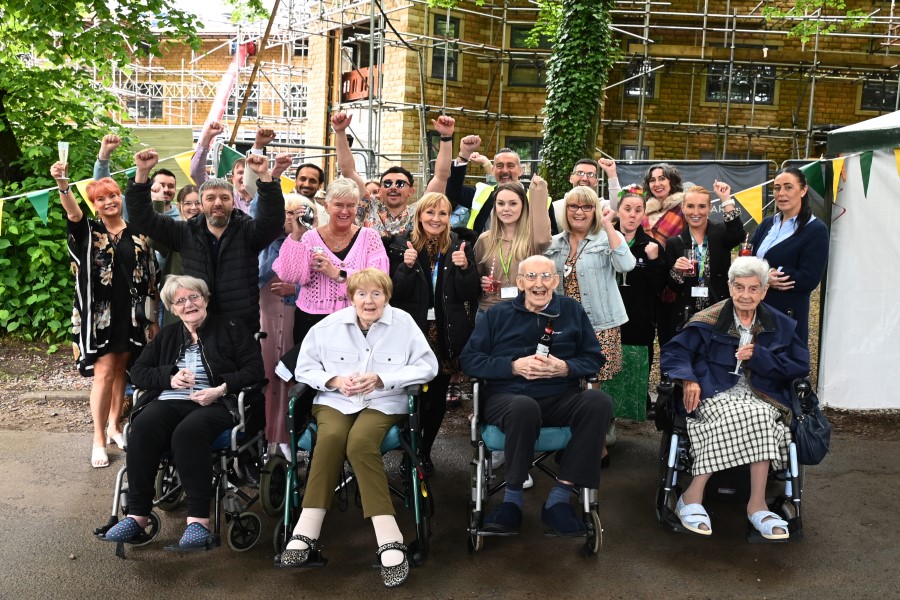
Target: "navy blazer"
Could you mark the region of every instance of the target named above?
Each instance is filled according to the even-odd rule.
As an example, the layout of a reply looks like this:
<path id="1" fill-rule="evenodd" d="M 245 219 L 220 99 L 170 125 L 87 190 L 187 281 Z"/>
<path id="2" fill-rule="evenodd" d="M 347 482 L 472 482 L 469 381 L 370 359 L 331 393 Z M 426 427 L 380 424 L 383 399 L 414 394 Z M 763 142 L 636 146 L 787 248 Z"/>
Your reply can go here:
<path id="1" fill-rule="evenodd" d="M 794 289 L 783 291 L 769 288 L 764 301 L 768 305 L 786 314 L 791 310 L 791 316 L 798 322 L 798 334 L 804 343 L 808 345 L 809 302 L 811 293 L 820 283 L 825 271 L 829 249 L 829 230 L 821 220 L 815 219 L 807 223 L 803 229 L 772 247 L 766 252 L 765 259 L 772 268 L 779 268 L 795 282 Z M 767 217 L 755 231 L 751 241 L 755 255 L 773 224 L 773 217 Z"/>

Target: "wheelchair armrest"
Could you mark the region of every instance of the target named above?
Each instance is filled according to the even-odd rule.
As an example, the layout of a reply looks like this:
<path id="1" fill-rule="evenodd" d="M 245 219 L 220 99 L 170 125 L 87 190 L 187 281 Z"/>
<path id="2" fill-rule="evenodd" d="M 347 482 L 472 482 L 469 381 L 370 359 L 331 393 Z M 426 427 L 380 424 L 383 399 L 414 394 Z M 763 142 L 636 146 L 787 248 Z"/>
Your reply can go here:
<path id="1" fill-rule="evenodd" d="M 298 383 L 290 388 L 289 393 L 289 397 L 298 397 L 305 393 L 310 387 L 308 384 L 302 383 Z"/>
<path id="2" fill-rule="evenodd" d="M 407 386 L 406 391 L 408 395 L 413 395 L 418 396 L 421 392 L 421 388 L 422 388 L 421 384 L 416 384 Z"/>
<path id="3" fill-rule="evenodd" d="M 481 383 L 478 379 L 473 382 L 473 414 L 470 423 L 470 434 L 472 443 L 476 444 L 479 436 L 478 432 L 480 417 L 480 393 Z"/>

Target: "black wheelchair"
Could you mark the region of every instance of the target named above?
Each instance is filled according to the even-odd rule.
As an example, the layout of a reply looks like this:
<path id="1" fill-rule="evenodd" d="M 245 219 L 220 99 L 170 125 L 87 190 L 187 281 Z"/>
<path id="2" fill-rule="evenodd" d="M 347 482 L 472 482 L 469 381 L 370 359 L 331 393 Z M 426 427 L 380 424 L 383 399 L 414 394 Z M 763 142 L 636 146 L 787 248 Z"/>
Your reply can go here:
<path id="1" fill-rule="evenodd" d="M 679 481 L 681 476 L 690 476 L 692 463 L 687 426 L 687 417 L 683 407 L 681 385 L 673 381 L 664 373 L 657 390 L 658 394 L 656 405 L 656 428 L 663 433 L 658 455 L 659 481 L 655 502 L 657 520 L 662 527 L 680 533 L 687 533 L 674 509 L 683 489 Z M 800 540 L 802 536 L 801 502 L 805 472 L 805 467 L 799 463 L 796 444 L 792 441 L 789 446 L 789 459 L 783 470 L 770 469 L 766 492 L 766 501 L 771 511 L 782 516 L 788 524 L 789 538 L 782 540 L 766 540 L 749 522 L 746 538 L 749 543 L 776 543 Z M 725 502 L 747 502 L 750 496 L 750 477 L 748 464 L 714 473 L 707 484 L 705 498 Z M 808 380 L 799 379 L 793 382 L 793 393 L 802 396 L 811 390 Z"/>
<path id="2" fill-rule="evenodd" d="M 434 500 L 418 450 L 421 446 L 419 394 L 421 386 L 416 385 L 406 388 L 409 410 L 409 419 L 391 427 L 382 441 L 380 448 L 382 455 L 394 450 L 402 451 L 400 468 L 401 480 L 399 485 L 389 477 L 388 484 L 391 493 L 402 500 L 405 507 L 412 510 L 415 523 L 416 539 L 408 544 L 408 559 L 411 566 L 422 566 L 428 554 L 431 534 L 430 521 L 434 508 Z M 291 387 L 287 423 L 292 456 L 296 457 L 301 450 L 308 453 L 305 460 L 294 459 L 287 468 L 283 509 L 283 518 L 277 525 L 274 536 L 275 566 L 281 566 L 280 557 L 291 538 L 293 527 L 300 515 L 305 482 L 304 471 L 307 476 L 314 457 L 317 432 L 317 425 L 310 413 L 315 394 L 306 384 L 301 383 Z M 355 479 L 346 460 L 335 491 L 338 498 L 338 508 L 342 511 L 347 510 L 351 493 L 353 492 L 356 505 L 362 507 L 358 488 L 351 492 Z M 323 566 L 328 562 L 320 548 L 312 549 L 307 565 L 312 566 Z"/>
<path id="3" fill-rule="evenodd" d="M 480 400 L 480 389 L 483 382 L 474 382 L 473 387 L 474 414 L 471 421 L 470 436 L 473 449 L 473 458 L 471 464 L 471 487 L 468 505 L 468 548 L 471 553 L 483 550 L 485 537 L 513 535 L 488 531 L 483 528 L 483 520 L 486 514 L 485 505 L 489 497 L 505 488 L 505 479 L 493 484 L 495 478 L 491 463 L 491 452 L 504 450 L 505 444 L 505 435 L 499 427 L 484 422 L 483 404 Z M 586 525 L 585 542 L 579 551 L 584 558 L 597 554 L 602 546 L 602 526 L 600 522 L 596 489 L 583 488 L 578 491 L 583 519 Z M 557 475 L 546 463 L 548 459 L 565 449 L 571 438 L 570 427 L 542 427 L 535 445 L 535 453 L 531 465 L 555 480 Z M 598 382 L 592 377 L 585 385 L 592 386 Z"/>
<path id="4" fill-rule="evenodd" d="M 229 546 L 236 551 L 242 552 L 250 549 L 258 542 L 262 529 L 260 517 L 248 509 L 264 496 L 277 503 L 278 485 L 271 485 L 264 472 L 259 484 L 260 491 L 253 491 L 247 480 L 246 466 L 260 461 L 266 448 L 264 436 L 265 421 L 264 404 L 264 392 L 267 381 L 243 388 L 237 397 L 239 421 L 233 427 L 222 432 L 211 446 L 215 505 L 211 541 L 206 550 L 218 547 L 221 543 L 222 512 L 227 526 L 226 539 Z M 185 496 L 172 455 L 167 453 L 162 458 L 156 474 L 154 507 L 167 512 L 177 509 Z M 122 465 L 116 476 L 111 515 L 107 523 L 95 529 L 93 534 L 103 540 L 107 531 L 129 512 L 127 501 L 128 484 L 126 466 Z M 161 520 L 156 511 L 151 511 L 146 531 L 126 543 L 132 546 L 143 546 L 155 541 L 161 527 Z M 116 556 L 125 559 L 124 542 L 116 543 Z M 166 546 L 166 550 L 178 550 L 177 544 Z M 135 390 L 136 405 L 142 391 Z M 123 433 L 127 443 L 128 425 Z"/>

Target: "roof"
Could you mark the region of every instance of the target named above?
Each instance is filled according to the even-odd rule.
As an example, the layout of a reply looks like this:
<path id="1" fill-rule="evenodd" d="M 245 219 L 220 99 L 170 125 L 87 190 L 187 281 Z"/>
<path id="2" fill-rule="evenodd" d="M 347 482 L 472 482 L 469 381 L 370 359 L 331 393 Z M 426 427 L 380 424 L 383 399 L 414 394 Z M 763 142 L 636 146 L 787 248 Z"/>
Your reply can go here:
<path id="1" fill-rule="evenodd" d="M 900 147 L 900 110 L 832 131 L 827 134 L 827 154 L 831 156 L 844 153 L 885 148 Z"/>

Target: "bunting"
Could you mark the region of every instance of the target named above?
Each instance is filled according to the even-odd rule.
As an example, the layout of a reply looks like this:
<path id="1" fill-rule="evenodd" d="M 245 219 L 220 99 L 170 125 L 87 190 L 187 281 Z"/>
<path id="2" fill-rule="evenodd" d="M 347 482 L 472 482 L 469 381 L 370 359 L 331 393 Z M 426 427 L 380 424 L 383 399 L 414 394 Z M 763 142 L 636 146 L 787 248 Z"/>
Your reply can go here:
<path id="1" fill-rule="evenodd" d="M 803 172 L 806 178 L 808 186 L 815 191 L 822 197 L 825 198 L 825 184 L 822 166 L 822 161 L 817 161 L 801 167 L 801 172 Z"/>
<path id="2" fill-rule="evenodd" d="M 763 200 L 765 184 L 760 185 L 733 194 L 735 198 L 750 215 L 756 223 L 762 223 Z"/>
<path id="3" fill-rule="evenodd" d="M 846 182 L 846 174 L 843 172 L 845 159 L 842 157 L 834 160 L 833 163 L 833 192 L 832 199 L 833 203 L 836 202 L 839 186 L 842 181 Z"/>
<path id="4" fill-rule="evenodd" d="M 87 186 L 93 182 L 94 182 L 93 178 L 75 182 L 74 186 L 82 197 L 85 203 L 93 215 L 95 213 L 95 209 L 93 203 L 89 200 L 87 192 Z"/>
<path id="5" fill-rule="evenodd" d="M 894 148 L 895 164 L 899 175 L 900 173 L 900 148 Z"/>
<path id="6" fill-rule="evenodd" d="M 30 202 L 44 224 L 46 224 L 48 216 L 49 197 L 50 191 L 48 190 L 43 190 L 27 194 L 27 198 Z"/>
<path id="7" fill-rule="evenodd" d="M 194 154 L 194 150 L 190 150 L 173 157 L 176 162 L 191 184 L 196 184 L 196 183 L 191 176 L 190 171 L 191 161 Z"/>
<path id="8" fill-rule="evenodd" d="M 217 173 L 217 177 L 223 178 L 230 172 L 231 172 L 234 165 L 238 160 L 244 158 L 242 154 L 227 146 L 222 146 L 222 150 L 218 164 Z"/>
<path id="9" fill-rule="evenodd" d="M 870 175 L 873 157 L 873 151 L 867 151 L 862 153 L 861 153 L 859 161 L 863 183 L 864 196 L 867 197 L 867 193 L 870 177 Z"/>
<path id="10" fill-rule="evenodd" d="M 281 187 L 283 194 L 294 193 L 295 189 L 295 181 L 288 177 L 281 175 L 280 180 Z"/>

